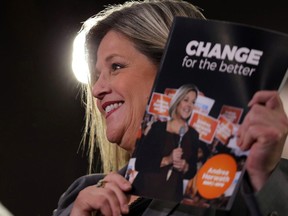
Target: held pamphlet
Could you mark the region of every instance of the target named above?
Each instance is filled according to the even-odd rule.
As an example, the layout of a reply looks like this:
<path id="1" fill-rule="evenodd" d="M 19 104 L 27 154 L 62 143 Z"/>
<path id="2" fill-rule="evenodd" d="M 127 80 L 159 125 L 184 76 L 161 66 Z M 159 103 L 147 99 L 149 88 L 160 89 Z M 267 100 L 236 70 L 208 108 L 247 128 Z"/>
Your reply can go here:
<path id="1" fill-rule="evenodd" d="M 217 208 L 226 210 L 230 209 L 242 179 L 245 167 L 245 161 L 249 151 L 243 152 L 236 145 L 236 133 L 248 110 L 247 104 L 257 90 L 280 90 L 284 84 L 287 76 L 288 60 L 288 36 L 282 33 L 240 24 L 211 20 L 200 20 L 180 17 L 176 17 L 173 24 L 154 85 L 143 120 L 136 147 L 135 153 L 129 162 L 125 178 L 132 182 L 134 194 L 154 198 L 179 202 L 192 206 Z M 169 109 L 175 101 L 177 90 L 191 85 L 198 89 L 198 94 L 192 111 L 184 108 L 184 112 L 190 112 L 186 130 L 173 133 L 166 130 L 172 114 Z M 182 152 L 180 158 L 185 161 L 185 168 L 181 170 L 169 160 L 173 150 L 178 149 Z"/>

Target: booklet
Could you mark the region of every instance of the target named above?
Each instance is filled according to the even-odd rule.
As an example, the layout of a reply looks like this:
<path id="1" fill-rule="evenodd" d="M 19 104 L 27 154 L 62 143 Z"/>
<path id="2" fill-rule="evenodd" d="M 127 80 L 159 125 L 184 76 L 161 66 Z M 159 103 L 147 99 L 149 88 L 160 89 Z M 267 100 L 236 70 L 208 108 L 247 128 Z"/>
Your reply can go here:
<path id="1" fill-rule="evenodd" d="M 129 162 L 126 177 L 133 184 L 133 194 L 158 199 L 180 202 L 184 204 L 205 208 L 209 207 L 227 210 L 231 208 L 235 195 L 238 191 L 245 168 L 245 161 L 250 151 L 243 152 L 236 145 L 238 128 L 249 109 L 247 105 L 254 93 L 260 90 L 280 90 L 284 84 L 287 77 L 288 59 L 288 35 L 281 33 L 261 28 L 223 21 L 194 19 L 190 18 L 176 17 L 174 20 L 159 69 L 142 123 L 140 136 L 137 141 L 135 153 Z M 184 126 L 180 127 L 179 118 L 185 119 Z"/>

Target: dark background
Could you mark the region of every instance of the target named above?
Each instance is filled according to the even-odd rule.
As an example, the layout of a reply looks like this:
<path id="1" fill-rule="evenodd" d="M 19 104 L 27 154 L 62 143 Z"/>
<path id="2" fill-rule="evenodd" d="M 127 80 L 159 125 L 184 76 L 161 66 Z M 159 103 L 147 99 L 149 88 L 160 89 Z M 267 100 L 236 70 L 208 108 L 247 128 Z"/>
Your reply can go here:
<path id="1" fill-rule="evenodd" d="M 78 84 L 71 70 L 71 50 L 74 37 L 81 26 L 81 22 L 93 15 L 101 9 L 103 5 L 118 1 L 82 0 L 25 0 L 2 0 L 0 4 L 1 12 L 1 73 L 0 86 L 1 90 L 0 123 L 0 202 L 10 210 L 15 216 L 49 216 L 57 205 L 58 198 L 63 193 L 73 180 L 87 172 L 87 156 L 82 151 L 78 151 L 84 120 L 84 110 L 80 100 L 80 92 Z M 242 1 L 224 0 L 220 1 L 202 0 L 192 2 L 203 8 L 207 18 L 232 21 L 254 25 L 288 33 L 288 15 L 285 1 L 277 2 L 269 4 L 262 1 Z"/>

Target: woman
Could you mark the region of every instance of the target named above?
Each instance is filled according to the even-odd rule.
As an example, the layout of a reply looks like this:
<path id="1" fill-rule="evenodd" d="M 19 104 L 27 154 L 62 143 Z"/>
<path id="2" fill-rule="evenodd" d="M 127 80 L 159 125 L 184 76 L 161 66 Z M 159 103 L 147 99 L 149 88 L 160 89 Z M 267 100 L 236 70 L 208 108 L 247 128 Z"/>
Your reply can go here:
<path id="1" fill-rule="evenodd" d="M 102 117 L 106 120 L 106 136 L 109 141 L 124 149 L 131 155 L 134 151 L 137 134 L 145 108 L 162 54 L 171 24 L 174 16 L 183 16 L 204 19 L 202 13 L 194 6 L 186 2 L 178 1 L 156 1 L 147 2 L 129 2 L 119 6 L 113 6 L 100 13 L 85 23 L 82 33 L 87 33 L 86 43 L 87 54 L 91 73 L 91 83 L 87 87 L 87 122 L 86 126 L 89 137 L 90 144 L 94 144 L 95 131 L 99 140 L 102 130 L 95 130 L 95 127 L 99 125 Z M 279 163 L 288 128 L 288 120 L 277 92 L 269 91 L 262 91 L 255 94 L 249 104 L 250 110 L 246 116 L 239 130 L 238 144 L 242 150 L 250 149 L 250 153 L 246 164 L 252 192 L 255 192 L 262 211 L 267 214 L 276 209 L 282 215 L 288 212 L 287 206 L 284 201 L 288 196 L 286 191 L 281 189 L 287 187 L 287 179 L 284 178 L 283 163 Z M 128 213 L 135 216 L 134 209 L 140 209 L 140 216 L 144 208 L 149 205 L 144 215 L 168 215 L 172 208 L 176 215 L 182 215 L 193 210 L 173 203 L 167 203 L 154 200 L 148 202 L 143 198 L 137 208 L 128 205 L 133 199 L 127 194 L 131 189 L 131 184 L 123 177 L 125 169 L 117 173 L 113 172 L 106 175 L 88 175 L 76 180 L 60 198 L 58 207 L 53 215 L 90 215 L 95 212 L 106 216 L 110 215 L 117 216 Z M 230 214 L 235 215 L 248 215 L 247 206 L 237 200 Z M 108 160 L 107 153 L 119 162 L 118 157 L 106 152 L 104 144 L 99 142 L 103 161 Z M 277 206 L 272 199 L 264 202 L 263 198 L 268 199 L 272 198 L 271 191 L 277 194 Z M 239 193 L 239 197 L 250 203 L 247 195 Z M 95 103 L 103 116 L 100 118 L 97 114 Z M 108 162 L 110 166 L 115 169 L 114 164 Z M 221 211 L 214 214 L 220 215 Z"/>
<path id="2" fill-rule="evenodd" d="M 169 109 L 170 120 L 164 122 L 160 121 L 153 123 L 147 135 L 141 139 L 141 143 L 138 144 L 139 148 L 139 156 L 136 155 L 135 169 L 139 172 L 133 184 L 136 194 L 143 194 L 150 197 L 179 201 L 183 200 L 183 180 L 193 178 L 197 170 L 197 153 L 199 146 L 198 142 L 199 140 L 198 133 L 193 128 L 188 126 L 187 122 L 191 116 L 198 93 L 197 87 L 191 84 L 187 84 L 181 86 L 176 92 L 171 101 Z"/>

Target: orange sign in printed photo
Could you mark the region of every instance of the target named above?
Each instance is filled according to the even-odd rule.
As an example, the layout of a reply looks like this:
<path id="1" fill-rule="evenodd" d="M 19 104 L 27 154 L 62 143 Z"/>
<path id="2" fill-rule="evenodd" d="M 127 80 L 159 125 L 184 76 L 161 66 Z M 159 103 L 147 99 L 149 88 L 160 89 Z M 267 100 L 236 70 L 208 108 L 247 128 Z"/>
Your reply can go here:
<path id="1" fill-rule="evenodd" d="M 237 124 L 238 124 L 242 115 L 243 111 L 243 109 L 241 108 L 225 105 L 223 105 L 220 111 L 219 115 L 223 115 L 231 121 L 232 123 Z"/>
<path id="2" fill-rule="evenodd" d="M 212 199 L 217 198 L 224 194 L 225 192 L 233 182 L 237 169 L 237 164 L 235 160 L 231 155 L 227 154 L 219 154 L 214 156 L 206 161 L 206 163 L 202 166 L 198 172 L 196 182 L 197 187 L 199 194 L 203 197 L 207 199 Z"/>
<path id="3" fill-rule="evenodd" d="M 218 124 L 218 120 L 210 116 L 199 113 L 194 111 L 190 120 L 189 121 L 189 125 L 197 130 L 199 134 L 199 139 L 205 142 L 210 144 L 213 140 L 215 135 Z"/>
<path id="4" fill-rule="evenodd" d="M 175 93 L 176 93 L 177 89 L 173 88 L 166 88 L 164 92 L 165 95 L 167 95 L 172 98 Z"/>
<path id="5" fill-rule="evenodd" d="M 164 117 L 169 117 L 169 113 L 168 112 L 169 106 L 171 99 L 172 98 L 164 94 L 153 92 L 148 108 L 148 112 L 151 114 L 153 114 Z"/>
<path id="6" fill-rule="evenodd" d="M 228 144 L 229 140 L 232 136 L 234 132 L 234 128 L 233 125 L 225 116 L 221 115 L 218 119 L 219 123 L 216 132 L 216 138 L 224 144 Z"/>

